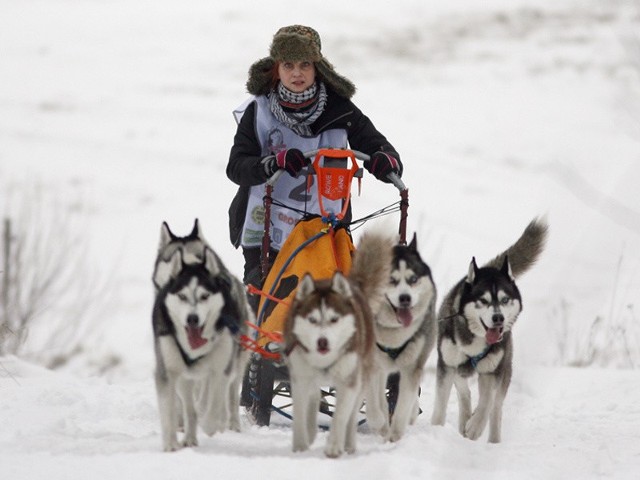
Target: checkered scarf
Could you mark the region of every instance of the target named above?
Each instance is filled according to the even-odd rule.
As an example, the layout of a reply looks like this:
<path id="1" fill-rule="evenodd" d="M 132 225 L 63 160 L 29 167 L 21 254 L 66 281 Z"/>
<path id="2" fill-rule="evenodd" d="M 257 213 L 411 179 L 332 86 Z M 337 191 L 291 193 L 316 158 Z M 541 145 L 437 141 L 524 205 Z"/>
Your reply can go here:
<path id="1" fill-rule="evenodd" d="M 269 94 L 270 108 L 275 117 L 286 126 L 291 129 L 299 135 L 305 137 L 313 136 L 310 127 L 320 116 L 324 111 L 326 105 L 327 97 L 326 88 L 323 82 L 314 83 L 314 84 L 306 90 L 300 93 L 296 93 L 289 90 L 281 83 Z"/>

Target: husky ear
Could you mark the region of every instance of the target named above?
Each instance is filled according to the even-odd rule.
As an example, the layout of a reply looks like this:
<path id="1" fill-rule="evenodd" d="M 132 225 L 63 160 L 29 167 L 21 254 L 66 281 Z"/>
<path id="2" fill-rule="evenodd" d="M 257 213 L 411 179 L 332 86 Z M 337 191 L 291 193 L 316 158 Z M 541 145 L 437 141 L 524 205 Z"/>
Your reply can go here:
<path id="1" fill-rule="evenodd" d="M 171 231 L 166 221 L 164 221 L 161 226 L 160 239 L 158 250 L 160 251 L 176 238 L 174 234 Z"/>
<path id="2" fill-rule="evenodd" d="M 303 277 L 298 286 L 296 292 L 296 299 L 301 300 L 307 296 L 315 290 L 315 283 L 313 279 L 309 273 L 306 273 Z"/>
<path id="3" fill-rule="evenodd" d="M 472 284 L 474 283 L 478 270 L 478 269 L 475 258 L 476 257 L 472 257 L 472 260 L 469 266 L 468 274 L 466 280 L 467 283 Z"/>
<path id="4" fill-rule="evenodd" d="M 348 297 L 352 295 L 351 287 L 346 277 L 340 272 L 335 272 L 332 278 L 332 284 L 331 286 L 332 290 L 341 295 Z"/>
<path id="5" fill-rule="evenodd" d="M 194 224 L 190 237 L 200 239 L 203 243 L 207 243 L 202 232 L 202 230 L 199 223 L 199 219 L 197 217 L 194 221 Z"/>
<path id="6" fill-rule="evenodd" d="M 209 274 L 213 276 L 217 276 L 221 271 L 220 267 L 219 262 L 214 252 L 209 248 L 205 248 L 205 255 L 204 264 L 205 268 Z"/>
<path id="7" fill-rule="evenodd" d="M 415 251 L 417 251 L 417 236 L 415 232 L 414 231 L 413 237 L 409 245 L 409 248 Z"/>
<path id="8" fill-rule="evenodd" d="M 508 258 L 508 255 L 505 255 L 503 263 L 501 269 L 501 273 L 508 276 L 511 280 L 511 281 L 515 281 L 515 278 L 512 271 L 511 265 Z"/>
<path id="9" fill-rule="evenodd" d="M 153 277 L 153 282 L 157 289 L 161 289 L 167 285 L 180 271 L 183 266 L 183 261 L 181 249 L 177 249 L 168 261 L 164 261 L 160 260 L 156 265 Z"/>
<path id="10" fill-rule="evenodd" d="M 201 231 L 198 218 L 194 218 L 194 224 L 191 232 L 188 237 L 196 238 L 200 238 L 201 232 Z"/>
<path id="11" fill-rule="evenodd" d="M 193 227 L 190 236 L 198 236 L 200 231 L 199 222 L 198 218 L 195 218 Z"/>

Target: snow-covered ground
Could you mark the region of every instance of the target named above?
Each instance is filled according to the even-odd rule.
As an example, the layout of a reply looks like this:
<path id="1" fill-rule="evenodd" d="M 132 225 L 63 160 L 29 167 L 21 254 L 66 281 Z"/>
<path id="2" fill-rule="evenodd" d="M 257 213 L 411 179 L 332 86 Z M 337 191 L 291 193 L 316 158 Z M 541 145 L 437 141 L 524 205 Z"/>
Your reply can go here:
<path id="1" fill-rule="evenodd" d="M 510 0 L 322 2 L 322 8 L 282 1 L 263 2 L 144 0 L 0 0 L 0 215 L 26 219 L 25 210 L 52 236 L 50 254 L 80 262 L 79 283 L 68 287 L 63 304 L 47 309 L 31 328 L 20 359 L 0 356 L 0 464 L 3 478 L 180 478 L 194 474 L 242 478 L 274 474 L 282 478 L 425 478 L 635 478 L 640 464 L 640 329 L 637 308 L 640 303 L 640 201 L 640 6 L 636 1 Z M 334 462 L 322 458 L 323 433 L 308 454 L 290 454 L 290 428 L 281 422 L 266 430 L 246 425 L 243 432 L 202 438 L 200 447 L 170 455 L 161 453 L 152 371 L 153 361 L 150 321 L 152 290 L 150 278 L 161 221 L 167 220 L 176 233 L 187 233 L 198 216 L 209 241 L 238 275 L 243 261 L 227 240 L 227 206 L 236 189 L 224 172 L 235 127 L 230 111 L 244 100 L 248 65 L 267 54 L 272 35 L 281 26 L 296 23 L 313 25 L 322 35 L 324 55 L 359 87 L 354 100 L 401 152 L 410 193 L 409 232 L 417 231 L 420 250 L 431 266 L 441 295 L 464 273 L 472 256 L 485 261 L 511 244 L 533 216 L 545 214 L 552 228 L 548 247 L 538 265 L 519 282 L 526 307 L 515 329 L 516 357 L 515 379 L 505 405 L 503 444 L 494 445 L 462 439 L 455 430 L 455 395 L 445 428 L 429 426 L 433 395 L 433 371 L 424 375 L 422 405 L 425 412 L 399 444 L 384 444 L 363 432 L 359 437 L 359 452 Z M 394 201 L 397 194 L 386 186 L 365 177 L 362 197 L 354 199 L 357 216 Z M 73 344 L 79 351 L 66 368 L 49 372 L 36 364 L 70 352 L 63 347 Z M 69 255 L 59 250 L 67 235 L 82 238 Z M 593 357 L 594 368 L 578 369 L 559 365 L 586 363 Z M 78 321 L 74 299 L 88 305 Z"/>

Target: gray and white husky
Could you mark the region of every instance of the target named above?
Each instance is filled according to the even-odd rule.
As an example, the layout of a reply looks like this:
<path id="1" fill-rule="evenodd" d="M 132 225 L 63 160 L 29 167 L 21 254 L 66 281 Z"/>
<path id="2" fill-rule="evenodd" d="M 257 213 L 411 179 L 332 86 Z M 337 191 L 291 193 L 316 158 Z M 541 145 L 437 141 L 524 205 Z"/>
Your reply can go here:
<path id="1" fill-rule="evenodd" d="M 289 370 L 293 407 L 293 451 L 307 450 L 314 441 L 318 429 L 316 421 L 320 402 L 320 387 L 333 386 L 336 392 L 336 402 L 328 439 L 324 451 L 328 457 L 338 457 L 344 452 L 354 453 L 356 446 L 357 413 L 362 403 L 365 384 L 373 366 L 373 350 L 375 343 L 373 327 L 373 313 L 379 309 L 384 299 L 384 290 L 390 274 L 393 239 L 377 234 L 365 233 L 358 244 L 349 276 L 336 272 L 331 279 L 315 280 L 307 274 L 302 279 L 288 313 L 284 331 L 285 349 L 285 360 Z"/>
<path id="2" fill-rule="evenodd" d="M 458 427 L 461 435 L 473 440 L 479 439 L 489 422 L 488 442 L 495 443 L 501 442 L 502 407 L 511 380 L 513 348 L 512 329 L 522 309 L 522 298 L 514 280 L 534 264 L 544 247 L 548 229 L 546 222 L 535 218 L 526 228 L 515 244 L 481 268 L 472 260 L 466 277 L 453 287 L 444 299 L 439 311 L 438 356 L 436 398 L 431 422 L 435 425 L 444 425 L 447 405 L 452 385 L 456 386 L 459 404 Z M 478 375 L 479 402 L 472 413 L 470 390 L 466 379 L 474 374 Z"/>
<path id="3" fill-rule="evenodd" d="M 396 245 L 393 249 L 392 269 L 385 291 L 385 301 L 375 316 L 374 327 L 376 338 L 375 358 L 376 366 L 373 372 L 366 397 L 367 421 L 373 431 L 380 433 L 385 439 L 396 441 L 401 438 L 409 424 L 414 422 L 419 412 L 418 395 L 424 365 L 435 344 L 437 335 L 437 325 L 435 312 L 436 290 L 428 264 L 422 259 L 418 251 L 415 234 L 409 245 Z M 387 381 L 390 374 L 399 374 L 395 406 L 389 407 L 386 396 Z M 393 412 L 390 420 L 390 408 Z"/>
<path id="4" fill-rule="evenodd" d="M 162 433 L 162 443 L 165 451 L 174 451 L 180 446 L 197 446 L 197 424 L 209 435 L 228 429 L 239 430 L 239 387 L 249 354 L 240 347 L 239 336 L 246 333 L 246 320 L 253 321 L 253 314 L 248 304 L 245 292 L 238 287 L 239 280 L 233 278 L 211 249 L 205 246 L 202 260 L 198 263 L 183 261 L 183 248 L 175 248 L 168 261 L 162 260 L 164 271 L 171 273 L 162 285 L 155 282 L 157 291 L 154 304 L 152 320 L 156 361 L 155 378 Z M 184 425 L 185 434 L 182 442 L 178 444 L 177 433 L 179 424 Z"/>

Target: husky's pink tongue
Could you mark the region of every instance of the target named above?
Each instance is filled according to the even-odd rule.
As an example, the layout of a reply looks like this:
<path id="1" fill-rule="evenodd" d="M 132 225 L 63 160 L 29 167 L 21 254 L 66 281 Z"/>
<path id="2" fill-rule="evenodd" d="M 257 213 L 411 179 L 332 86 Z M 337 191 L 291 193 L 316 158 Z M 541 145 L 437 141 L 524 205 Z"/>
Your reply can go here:
<path id="1" fill-rule="evenodd" d="M 192 349 L 197 349 L 201 347 L 207 343 L 207 340 L 202 337 L 203 327 L 186 327 L 188 341 Z"/>
<path id="2" fill-rule="evenodd" d="M 407 327 L 411 324 L 412 320 L 412 316 L 411 309 L 409 308 L 398 308 L 396 311 L 397 318 L 399 322 L 404 326 L 402 327 Z"/>
<path id="3" fill-rule="evenodd" d="M 500 328 L 491 328 L 486 331 L 485 338 L 486 341 L 489 345 L 497 343 L 501 340 L 502 336 L 502 332 Z"/>

